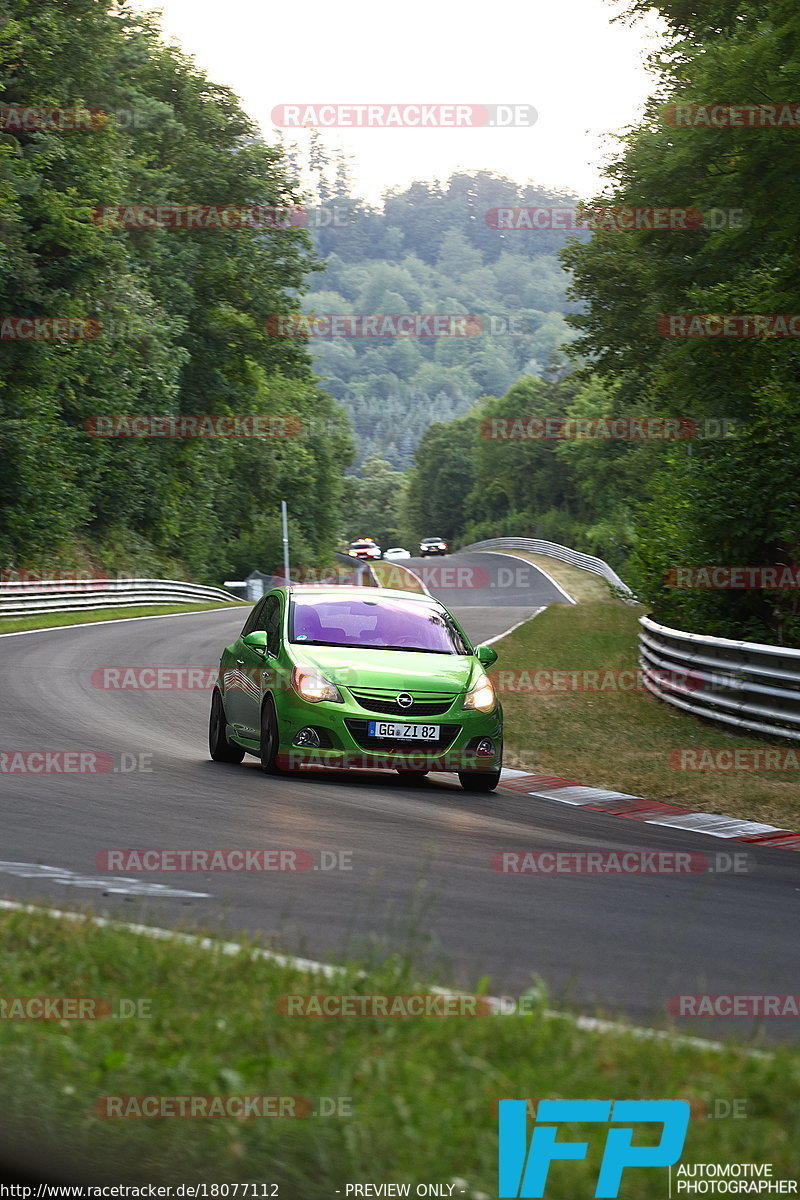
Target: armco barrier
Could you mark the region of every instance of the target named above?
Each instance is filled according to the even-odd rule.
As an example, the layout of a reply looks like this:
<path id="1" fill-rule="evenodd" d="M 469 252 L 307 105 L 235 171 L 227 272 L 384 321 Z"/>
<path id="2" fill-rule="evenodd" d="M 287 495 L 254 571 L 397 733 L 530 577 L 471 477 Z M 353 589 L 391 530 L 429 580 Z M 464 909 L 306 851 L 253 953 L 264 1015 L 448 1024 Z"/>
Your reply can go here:
<path id="1" fill-rule="evenodd" d="M 0 583 L 0 617 L 16 617 L 39 613 L 85 611 L 111 607 L 144 606 L 178 603 L 188 604 L 209 601 L 237 603 L 238 598 L 220 589 L 173 580 L 130 578 L 126 579 L 104 579 L 43 580 Z"/>
<path id="2" fill-rule="evenodd" d="M 660 625 L 649 617 L 640 617 L 639 660 L 645 685 L 658 698 L 693 715 L 756 732 L 800 741 L 800 650 L 691 633 Z M 603 560 L 543 540 L 511 537 L 493 539 L 464 546 L 461 550 L 524 550 L 553 557 L 602 576 L 629 602 L 636 602 L 632 591 Z"/>
<path id="3" fill-rule="evenodd" d="M 640 620 L 640 659 L 645 685 L 657 697 L 696 716 L 763 733 L 800 740 L 800 650 L 686 632 L 658 624 L 644 615 Z M 676 683 L 687 671 L 691 673 L 686 686 Z"/>
<path id="4" fill-rule="evenodd" d="M 515 549 L 541 554 L 561 560 L 569 564 L 602 576 L 629 602 L 635 602 L 635 598 L 631 590 L 604 560 L 568 548 L 552 542 L 537 539 L 508 537 L 501 537 L 471 544 L 459 548 L 458 553 L 477 550 L 486 550 L 511 551 Z"/>

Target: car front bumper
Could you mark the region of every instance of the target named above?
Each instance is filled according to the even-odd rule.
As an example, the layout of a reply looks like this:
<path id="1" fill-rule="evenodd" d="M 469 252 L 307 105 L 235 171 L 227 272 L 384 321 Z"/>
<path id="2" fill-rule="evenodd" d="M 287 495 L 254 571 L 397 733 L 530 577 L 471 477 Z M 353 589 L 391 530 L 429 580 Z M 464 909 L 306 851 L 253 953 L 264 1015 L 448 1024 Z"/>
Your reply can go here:
<path id="1" fill-rule="evenodd" d="M 390 741 L 370 738 L 366 730 L 368 721 L 389 721 L 400 724 L 413 723 L 409 717 L 390 716 L 366 711 L 348 697 L 343 704 L 322 701 L 317 703 L 306 702 L 293 693 L 281 695 L 278 707 L 279 746 L 278 765 L 287 769 L 302 767 L 319 767 L 450 771 L 491 771 L 499 769 L 502 763 L 502 710 L 499 704 L 489 714 L 460 708 L 458 700 L 445 714 L 414 722 L 439 726 L 442 735 L 437 743 Z M 297 746 L 294 741 L 300 730 L 309 727 L 317 731 L 323 744 L 319 747 Z M 490 739 L 494 753 L 478 756 L 475 747 L 481 739 Z"/>

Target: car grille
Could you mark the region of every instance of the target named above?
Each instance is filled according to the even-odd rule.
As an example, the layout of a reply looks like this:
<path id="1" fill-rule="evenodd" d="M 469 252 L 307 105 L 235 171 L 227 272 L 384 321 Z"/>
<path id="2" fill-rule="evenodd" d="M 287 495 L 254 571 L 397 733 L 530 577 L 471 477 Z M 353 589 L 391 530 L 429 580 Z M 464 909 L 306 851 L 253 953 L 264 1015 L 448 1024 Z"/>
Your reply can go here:
<path id="1" fill-rule="evenodd" d="M 460 730 L 460 726 L 456 724 L 439 725 L 440 737 L 435 741 L 413 739 L 389 739 L 368 736 L 368 721 L 359 719 L 347 719 L 345 723 L 349 731 L 359 746 L 364 749 L 388 752 L 426 751 L 432 754 L 443 752 L 452 744 Z"/>
<path id="2" fill-rule="evenodd" d="M 397 693 L 371 692 L 351 689 L 351 693 L 361 707 L 371 712 L 403 717 L 410 721 L 416 721 L 417 718 L 444 714 L 450 709 L 456 698 L 456 694 L 422 693 L 409 693 L 414 698 L 414 704 L 408 708 L 400 706 L 396 700 Z"/>

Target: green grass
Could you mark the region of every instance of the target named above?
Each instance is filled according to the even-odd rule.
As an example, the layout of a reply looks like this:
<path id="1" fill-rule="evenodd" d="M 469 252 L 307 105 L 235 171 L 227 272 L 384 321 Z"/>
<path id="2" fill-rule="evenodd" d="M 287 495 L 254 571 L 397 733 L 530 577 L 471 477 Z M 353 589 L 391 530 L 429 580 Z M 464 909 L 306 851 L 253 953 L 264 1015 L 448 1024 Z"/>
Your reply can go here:
<path id="1" fill-rule="evenodd" d="M 219 608 L 240 607 L 244 602 L 231 601 L 231 604 L 193 604 L 117 607 L 96 610 L 33 614 L 26 617 L 0 619 L 0 633 L 13 632 L 57 627 L 88 622 L 98 622 L 126 618 L 189 612 L 196 612 Z"/>
<path id="2" fill-rule="evenodd" d="M 281 1200 L 329 1198 L 347 1182 L 388 1181 L 412 1183 L 466 1181 L 463 1194 L 476 1200 L 496 1196 L 496 1102 L 502 1098 L 684 1098 L 699 1101 L 746 1099 L 746 1119 L 692 1120 L 683 1161 L 772 1161 L 776 1177 L 796 1171 L 800 1126 L 797 1103 L 800 1063 L 793 1047 L 759 1055 L 637 1038 L 621 1031 L 583 1032 L 567 1019 L 547 1018 L 540 1007 L 521 1017 L 312 1019 L 280 1015 L 277 997 L 290 992 L 400 993 L 420 990 L 404 955 L 382 961 L 354 961 L 334 983 L 245 953 L 230 957 L 192 945 L 151 940 L 119 929 L 62 921 L 40 914 L 0 912 L 4 957 L 3 995 L 147 999 L 153 1007 L 151 1019 L 72 1021 L 0 1020 L 0 1090 L 4 1113 L 0 1144 L 34 1146 L 37 1164 L 71 1163 L 75 1179 L 134 1182 L 276 1182 Z M 346 1098 L 353 1115 L 288 1119 L 104 1119 L 93 1111 L 100 1095 L 160 1095 L 256 1094 Z M 553 1200 L 592 1196 L 601 1147 L 596 1126 L 570 1132 L 591 1142 L 588 1162 L 556 1165 L 546 1194 Z M 622 1191 L 627 1200 L 666 1196 L 665 1170 L 627 1171 Z"/>
<path id="3" fill-rule="evenodd" d="M 574 779 L 579 782 L 691 808 L 750 819 L 795 829 L 800 828 L 800 801 L 797 771 L 678 770 L 669 765 L 670 750 L 682 748 L 720 748 L 781 746 L 780 739 L 766 740 L 754 734 L 737 733 L 684 713 L 645 692 L 601 691 L 552 692 L 503 690 L 501 695 L 506 721 L 505 766 Z M 606 589 L 606 597 L 589 599 L 574 606 L 553 605 L 495 645 L 501 659 L 490 673 L 496 684 L 503 672 L 551 668 L 561 670 L 638 668 L 638 617 L 646 610 L 611 598 Z"/>

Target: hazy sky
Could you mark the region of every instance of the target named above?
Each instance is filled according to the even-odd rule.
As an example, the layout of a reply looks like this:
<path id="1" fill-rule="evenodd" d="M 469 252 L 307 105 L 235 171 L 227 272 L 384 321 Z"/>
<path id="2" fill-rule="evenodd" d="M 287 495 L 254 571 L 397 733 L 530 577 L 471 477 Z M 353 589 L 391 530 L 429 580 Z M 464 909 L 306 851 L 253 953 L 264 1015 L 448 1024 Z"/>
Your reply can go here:
<path id="1" fill-rule="evenodd" d="M 305 0 L 280 5 L 258 0 L 129 0 L 131 7 L 162 11 L 164 33 L 193 55 L 214 81 L 231 87 L 271 141 L 274 107 L 284 104 L 445 104 L 528 104 L 537 109 L 538 121 L 530 128 L 329 129 L 323 132 L 324 145 L 351 153 L 355 191 L 374 202 L 386 186 L 405 185 L 415 179 L 445 179 L 452 171 L 484 169 L 589 197 L 601 187 L 603 159 L 614 147 L 607 134 L 635 122 L 651 85 L 643 60 L 660 42 L 656 19 L 632 26 L 611 20 L 626 7 L 620 0 L 529 0 L 528 4 L 456 3 L 451 0 L 404 0 L 396 5 L 358 0 L 341 3 Z M 306 144 L 306 133 L 287 131 L 287 138 Z"/>

